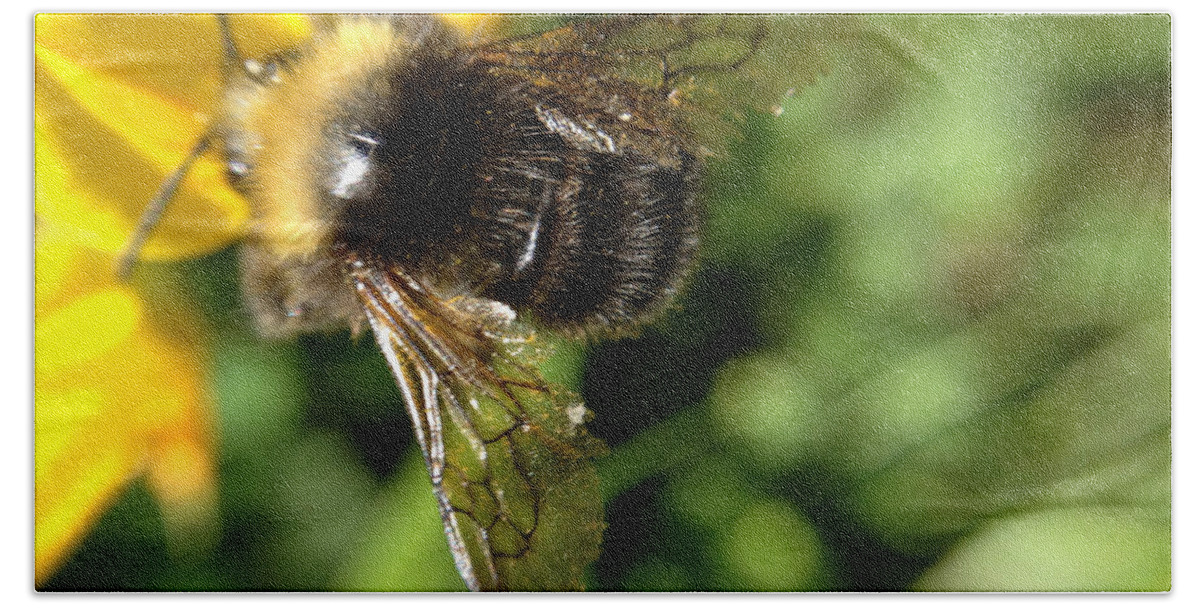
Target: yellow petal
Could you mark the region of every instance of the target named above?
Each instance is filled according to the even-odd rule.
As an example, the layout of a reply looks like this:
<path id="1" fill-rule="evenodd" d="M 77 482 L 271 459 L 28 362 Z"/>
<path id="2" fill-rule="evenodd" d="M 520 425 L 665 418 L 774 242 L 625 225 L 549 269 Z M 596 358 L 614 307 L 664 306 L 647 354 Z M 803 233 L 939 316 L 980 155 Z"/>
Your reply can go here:
<path id="1" fill-rule="evenodd" d="M 121 81 L 132 87 L 155 92 L 190 111 L 207 111 L 217 103 L 220 86 L 220 74 L 215 68 L 221 64 L 221 49 L 216 19 L 211 15 L 64 14 L 39 14 L 35 20 L 35 38 L 38 46 L 52 51 L 75 64 Z"/>
<path id="2" fill-rule="evenodd" d="M 219 536 L 218 507 L 215 458 L 211 445 L 205 441 L 193 441 L 180 437 L 175 437 L 152 452 L 147 473 L 147 482 L 160 507 L 171 546 L 186 553 L 210 550 L 215 544 Z"/>
<path id="3" fill-rule="evenodd" d="M 218 68 L 222 60 L 222 45 L 216 16 L 209 14 L 40 14 L 35 19 L 35 36 L 38 44 L 67 58 L 74 63 L 118 79 L 133 87 L 158 92 L 173 102 L 198 111 L 207 111 L 217 103 L 221 83 Z M 263 57 L 295 48 L 312 37 L 312 26 L 310 16 L 293 14 L 238 14 L 230 17 L 238 52 L 247 57 Z"/>
<path id="4" fill-rule="evenodd" d="M 140 316 L 140 305 L 127 289 L 111 288 L 82 298 L 36 322 L 35 327 L 35 372 L 39 381 L 54 374 L 101 357 L 131 336 Z"/>
<path id="5" fill-rule="evenodd" d="M 159 419 L 147 421 L 155 429 L 149 443 L 148 485 L 160 505 L 172 547 L 190 552 L 210 549 L 218 538 L 215 447 L 209 424 L 213 417 L 196 370 L 203 369 L 195 351 L 178 347 L 151 329 L 139 344 L 147 358 L 146 365 L 151 375 L 146 384 L 160 383 L 167 390 L 159 394 L 170 397 L 170 403 L 147 400 L 142 407 L 147 414 Z"/>
<path id="6" fill-rule="evenodd" d="M 231 16 L 231 27 L 239 53 L 245 57 L 263 58 L 298 46 L 312 38 L 314 25 L 308 15 L 298 14 L 240 14 Z"/>
<path id="7" fill-rule="evenodd" d="M 65 157 L 46 127 L 46 121 L 38 119 L 35 112 L 35 213 L 38 218 L 38 231 L 43 237 L 52 239 L 61 247 L 72 249 L 81 246 L 114 253 L 120 250 L 132 230 L 132 220 L 123 221 L 121 216 L 102 202 L 98 201 L 87 192 L 74 187 L 70 178 L 72 162 Z"/>
<path id="8" fill-rule="evenodd" d="M 37 211 L 47 224 L 80 243 L 114 254 L 123 248 L 147 203 L 151 200 L 165 176 L 181 163 L 207 126 L 205 117 L 168 95 L 129 84 L 137 72 L 121 73 L 121 78 L 70 59 L 39 39 L 36 48 L 35 138 Z M 144 250 L 144 258 L 173 259 L 205 253 L 225 245 L 239 236 L 248 213 L 244 200 L 227 185 L 221 161 L 214 155 L 200 159 L 192 168 Z M 38 19 L 39 31 L 54 31 L 55 20 Z M 207 66 L 208 71 L 217 74 L 217 62 Z"/>
<path id="9" fill-rule="evenodd" d="M 150 487 L 164 508 L 171 534 L 191 536 L 194 545 L 197 531 L 215 531 L 215 460 L 211 430 L 211 417 L 202 388 L 200 357 L 194 349 L 175 344 L 139 317 L 140 304 L 122 288 L 109 288 L 87 294 L 40 318 L 36 323 L 35 466 L 36 579 L 43 583 L 87 533 L 97 517 L 138 473 L 148 472 Z M 85 275 L 86 266 L 74 267 Z"/>
<path id="10" fill-rule="evenodd" d="M 138 153 L 165 173 L 175 168 L 181 155 L 187 152 L 201 133 L 200 122 L 194 114 L 160 96 L 130 86 L 101 72 L 83 67 L 44 47 L 35 45 L 35 59 L 44 70 L 44 74 L 69 92 L 72 99 L 82 106 L 90 118 L 131 144 Z"/>
<path id="11" fill-rule="evenodd" d="M 120 432 L 97 434 L 97 430 L 120 429 L 119 421 L 107 413 L 108 398 L 100 390 L 77 390 L 68 392 L 38 391 L 35 413 L 35 580 L 40 583 L 45 581 L 78 543 L 85 532 L 137 470 L 141 456 L 129 447 L 126 437 Z"/>
<path id="12" fill-rule="evenodd" d="M 35 277 L 35 317 L 40 316 L 46 312 L 48 307 L 68 286 L 68 277 L 77 255 L 77 250 L 62 240 L 54 237 L 53 233 L 35 225 L 34 241 L 35 249 L 34 263 Z"/>

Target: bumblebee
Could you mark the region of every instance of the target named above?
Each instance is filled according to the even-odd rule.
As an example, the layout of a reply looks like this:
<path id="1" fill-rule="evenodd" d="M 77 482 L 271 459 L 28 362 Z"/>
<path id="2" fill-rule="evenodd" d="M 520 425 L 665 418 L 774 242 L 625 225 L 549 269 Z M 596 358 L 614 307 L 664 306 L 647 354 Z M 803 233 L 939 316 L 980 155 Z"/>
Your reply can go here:
<path id="1" fill-rule="evenodd" d="M 574 337 L 622 335 L 652 319 L 673 301 L 696 257 L 701 224 L 700 185 L 703 164 L 728 134 L 728 100 L 752 95 L 749 72 L 772 28 L 763 17 L 641 15 L 580 19 L 549 30 L 492 39 L 468 34 L 435 16 L 313 16 L 318 28 L 310 44 L 281 56 L 255 59 L 240 55 L 227 17 L 218 17 L 223 36 L 225 89 L 220 115 L 148 208 L 124 259 L 126 269 L 194 159 L 214 148 L 223 155 L 230 183 L 251 203 L 252 223 L 242 249 L 242 288 L 259 332 L 270 338 L 341 326 L 370 328 L 397 381 L 421 447 L 455 565 L 469 589 L 579 589 L 583 570 L 597 555 L 603 527 L 598 482 L 588 459 L 604 449 L 582 426 L 588 413 L 574 397 L 544 382 L 534 364 L 543 353 L 529 325 Z"/>

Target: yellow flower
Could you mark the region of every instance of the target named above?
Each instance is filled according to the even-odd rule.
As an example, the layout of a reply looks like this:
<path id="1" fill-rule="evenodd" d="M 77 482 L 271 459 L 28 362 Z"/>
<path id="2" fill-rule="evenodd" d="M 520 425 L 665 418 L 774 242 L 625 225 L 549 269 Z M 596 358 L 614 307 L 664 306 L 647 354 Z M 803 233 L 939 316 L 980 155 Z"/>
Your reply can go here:
<path id="1" fill-rule="evenodd" d="M 213 505 L 214 469 L 209 412 L 201 375 L 202 350 L 183 344 L 148 321 L 135 291 L 109 278 L 113 257 L 76 247 L 57 237 L 49 226 L 39 226 L 36 234 L 35 363 L 35 578 L 41 585 L 81 539 L 93 521 L 132 479 L 143 472 L 169 519 L 177 515 L 185 520 L 205 517 Z"/>
<path id="2" fill-rule="evenodd" d="M 214 440 L 205 379 L 206 351 L 196 338 L 178 330 L 187 321 L 149 313 L 136 290 L 113 275 L 114 260 L 128 242 L 143 211 L 167 175 L 177 168 L 212 122 L 220 100 L 222 47 L 217 19 L 210 15 L 42 15 L 35 22 L 35 580 L 43 585 L 88 532 L 91 524 L 134 478 L 144 474 L 168 521 L 186 524 L 212 517 L 215 504 Z M 230 244 L 242 234 L 248 214 L 246 203 L 227 183 L 219 154 L 210 153 L 194 163 L 139 255 L 143 261 L 173 261 L 203 255 Z M 239 53 L 260 58 L 294 47 L 313 33 L 308 17 L 283 15 L 237 15 L 231 20 Z M 450 22 L 477 33 L 487 27 L 482 19 L 459 15 Z"/>
<path id="3" fill-rule="evenodd" d="M 216 18 L 204 15 L 38 15 L 35 28 L 35 120 L 38 167 L 36 214 L 73 242 L 114 254 L 125 245 L 147 202 L 151 200 L 164 176 L 178 166 L 210 123 L 219 100 L 221 48 Z M 220 158 L 215 153 L 202 158 L 192 168 L 142 252 L 143 260 L 179 259 L 210 252 L 239 237 L 247 216 L 246 204 L 227 184 Z M 252 54 L 270 51 L 263 41 L 274 41 L 276 51 L 306 34 L 303 20 L 266 16 L 245 16 L 235 21 L 239 47 Z"/>
<path id="4" fill-rule="evenodd" d="M 168 521 L 186 524 L 211 517 L 215 493 L 212 418 L 205 389 L 205 350 L 169 319 L 155 323 L 135 290 L 112 275 L 115 258 L 130 237 L 142 211 L 165 176 L 177 166 L 206 128 L 218 99 L 220 44 L 216 20 L 212 16 L 40 15 L 36 18 L 35 65 L 35 580 L 43 585 L 81 540 L 95 520 L 133 478 L 144 474 Z M 169 260 L 199 255 L 227 245 L 240 234 L 247 214 L 245 202 L 227 186 L 219 159 L 214 156 L 197 161 L 142 252 L 142 259 Z M 240 44 L 248 54 L 270 51 L 260 40 L 284 45 L 307 33 L 293 18 L 245 17 L 234 22 Z"/>

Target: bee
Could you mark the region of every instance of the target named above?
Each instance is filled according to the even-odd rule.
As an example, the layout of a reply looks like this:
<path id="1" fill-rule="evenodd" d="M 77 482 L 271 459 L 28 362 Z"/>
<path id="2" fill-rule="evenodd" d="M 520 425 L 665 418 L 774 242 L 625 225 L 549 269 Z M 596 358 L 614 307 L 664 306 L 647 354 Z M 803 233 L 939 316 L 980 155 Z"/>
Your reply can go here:
<path id="1" fill-rule="evenodd" d="M 224 96 L 218 117 L 148 207 L 121 263 L 125 272 L 191 164 L 212 149 L 223 155 L 229 182 L 249 200 L 253 219 L 241 253 L 242 290 L 255 325 L 265 337 L 286 338 L 302 332 L 349 326 L 371 330 L 397 383 L 421 449 L 455 565 L 469 589 L 579 589 L 584 569 L 598 554 L 603 525 L 599 485 L 589 460 L 604 449 L 583 427 L 589 413 L 575 397 L 543 380 L 534 365 L 543 352 L 530 326 L 576 338 L 626 335 L 659 315 L 678 294 L 697 256 L 702 219 L 700 184 L 704 162 L 729 134 L 731 98 L 753 94 L 750 71 L 772 29 L 763 17 L 641 15 L 586 18 L 543 31 L 492 38 L 468 34 L 433 15 L 314 17 L 317 32 L 307 46 L 271 59 L 242 57 L 228 17 L 218 17 L 223 39 Z M 758 95 L 772 103 L 780 97 L 778 86 Z"/>

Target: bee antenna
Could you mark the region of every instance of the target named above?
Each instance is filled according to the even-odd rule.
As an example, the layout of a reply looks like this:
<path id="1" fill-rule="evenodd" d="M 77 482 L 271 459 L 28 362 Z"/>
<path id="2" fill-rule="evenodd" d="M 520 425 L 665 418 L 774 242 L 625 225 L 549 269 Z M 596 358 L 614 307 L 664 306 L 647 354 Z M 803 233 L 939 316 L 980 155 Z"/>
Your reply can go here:
<path id="1" fill-rule="evenodd" d="M 148 203 L 133 234 L 117 259 L 115 270 L 118 277 L 123 280 L 128 278 L 142 248 L 165 209 L 167 204 L 174 196 L 191 166 L 208 148 L 212 138 L 210 133 L 206 133 L 196 144 L 181 164 L 164 179 L 153 199 Z"/>

